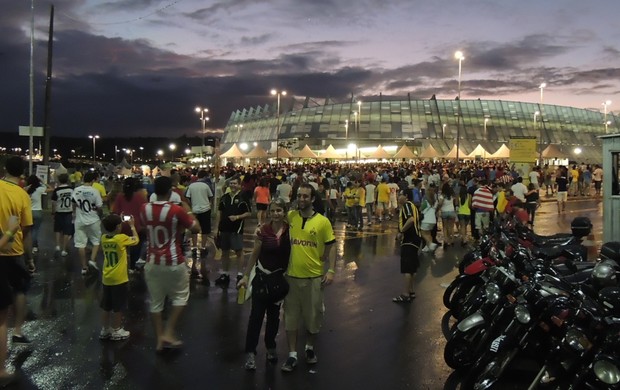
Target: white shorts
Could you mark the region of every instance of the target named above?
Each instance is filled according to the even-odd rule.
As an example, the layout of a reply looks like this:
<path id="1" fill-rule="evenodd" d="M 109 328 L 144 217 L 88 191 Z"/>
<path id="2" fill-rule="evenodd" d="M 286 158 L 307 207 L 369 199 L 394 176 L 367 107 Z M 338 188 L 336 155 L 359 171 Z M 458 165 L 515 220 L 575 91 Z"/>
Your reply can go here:
<path id="1" fill-rule="evenodd" d="M 566 202 L 568 197 L 568 192 L 564 191 L 560 192 L 559 190 L 557 193 L 557 201 L 560 202 Z"/>
<path id="2" fill-rule="evenodd" d="M 389 204 L 389 208 L 392 209 L 396 209 L 398 206 L 397 200 L 390 199 Z"/>
<path id="3" fill-rule="evenodd" d="M 144 268 L 145 272 L 144 274 L 145 280 L 150 296 L 150 313 L 158 313 L 163 310 L 166 297 L 171 300 L 172 306 L 186 306 L 189 298 L 189 274 L 186 264 L 172 265 L 167 266 L 163 264 L 158 265 L 150 263 L 147 263 Z"/>
<path id="4" fill-rule="evenodd" d="M 476 212 L 475 217 L 475 225 L 476 229 L 481 230 L 483 230 L 489 227 L 490 219 L 490 213 L 488 212 Z"/>
<path id="5" fill-rule="evenodd" d="M 89 240 L 92 245 L 100 245 L 101 234 L 101 226 L 100 221 L 89 225 L 86 225 L 75 223 L 74 246 L 77 248 L 85 248 Z"/>

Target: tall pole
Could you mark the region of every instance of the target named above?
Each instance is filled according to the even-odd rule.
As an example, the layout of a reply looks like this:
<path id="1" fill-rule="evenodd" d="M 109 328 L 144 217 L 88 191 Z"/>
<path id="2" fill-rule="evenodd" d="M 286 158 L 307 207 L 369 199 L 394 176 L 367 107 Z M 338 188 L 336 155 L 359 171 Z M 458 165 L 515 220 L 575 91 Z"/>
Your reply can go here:
<path id="1" fill-rule="evenodd" d="M 286 97 L 286 91 L 279 91 L 275 89 L 271 89 L 271 94 L 277 96 L 277 111 L 276 115 L 277 119 L 276 128 L 276 162 L 279 166 L 279 145 L 280 123 L 280 101 L 281 95 Z"/>
<path id="2" fill-rule="evenodd" d="M 357 102 L 358 107 L 357 118 L 357 133 L 358 143 L 359 141 L 360 132 L 361 122 L 361 105 L 362 103 L 359 99 Z"/>
<path id="3" fill-rule="evenodd" d="M 50 124 L 51 120 L 51 98 L 52 76 L 53 43 L 54 13 L 54 5 L 51 5 L 50 16 L 50 21 L 48 37 L 47 75 L 46 79 L 45 96 L 44 119 L 43 127 L 44 133 L 44 141 L 43 164 L 48 166 L 50 154 L 50 148 L 51 128 Z"/>
<path id="4" fill-rule="evenodd" d="M 546 83 L 541 83 L 539 87 L 540 89 L 540 116 L 541 122 L 539 130 L 539 139 L 540 137 L 539 144 L 539 165 L 542 166 L 542 162 L 543 140 L 543 127 L 544 123 L 543 120 L 543 93 L 545 86 L 546 88 Z"/>
<path id="5" fill-rule="evenodd" d="M 100 136 L 98 135 L 89 135 L 88 137 L 92 139 L 93 145 L 93 167 L 95 167 L 96 159 L 96 139 L 100 138 Z"/>
<path id="6" fill-rule="evenodd" d="M 487 132 L 487 124 L 489 120 L 489 118 L 485 118 L 484 121 L 484 135 L 485 139 L 489 140 L 488 139 Z"/>
<path id="7" fill-rule="evenodd" d="M 34 0 L 31 0 L 31 26 L 30 49 L 30 69 L 29 76 L 30 86 L 29 115 L 29 165 L 28 163 L 29 170 L 29 174 L 33 173 L 32 165 L 33 153 L 33 142 L 34 120 L 34 31 L 35 25 L 34 4 Z"/>
<path id="8" fill-rule="evenodd" d="M 348 131 L 349 121 L 347 118 L 345 121 L 345 141 L 346 149 L 345 156 L 348 160 Z"/>
<path id="9" fill-rule="evenodd" d="M 202 160 L 204 160 L 205 137 L 206 129 L 206 121 L 210 119 L 204 115 L 209 111 L 208 108 L 196 107 L 195 110 L 198 113 L 200 113 L 200 118 L 202 125 L 202 146 L 200 155 Z"/>
<path id="10" fill-rule="evenodd" d="M 609 133 L 608 132 L 608 126 L 609 124 L 607 120 L 607 108 L 612 102 L 609 100 L 606 101 L 602 103 L 604 107 L 604 120 L 605 134 Z"/>
<path id="11" fill-rule="evenodd" d="M 458 103 L 457 107 L 458 111 L 457 116 L 457 129 L 456 152 L 456 159 L 457 165 L 459 161 L 460 141 L 460 132 L 461 110 L 461 86 L 462 66 L 462 62 L 464 58 L 462 51 L 455 51 L 455 57 L 458 61 L 459 66 L 458 69 Z"/>

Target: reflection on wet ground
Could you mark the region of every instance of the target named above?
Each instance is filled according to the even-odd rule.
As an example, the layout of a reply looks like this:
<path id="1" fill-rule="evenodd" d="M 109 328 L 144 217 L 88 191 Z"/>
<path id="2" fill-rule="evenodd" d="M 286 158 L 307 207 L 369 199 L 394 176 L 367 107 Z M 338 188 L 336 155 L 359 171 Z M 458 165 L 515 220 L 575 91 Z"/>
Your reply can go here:
<path id="1" fill-rule="evenodd" d="M 33 342 L 32 348 L 11 347 L 9 362 L 21 374 L 16 388 L 39 389 L 132 389 L 137 388 L 168 389 L 196 388 L 233 389 L 457 389 L 459 379 L 443 362 L 444 338 L 441 325 L 448 326 L 446 312 L 442 304 L 443 284 L 451 281 L 455 274 L 454 265 L 464 252 L 463 248 L 438 249 L 435 256 L 421 255 L 421 268 L 417 276 L 417 297 L 412 304 L 398 305 L 390 301 L 399 292 L 401 284 L 395 221 L 370 226 L 363 232 L 347 232 L 342 222 L 336 222 L 338 260 L 336 282 L 326 290 L 326 317 L 316 347 L 319 363 L 311 367 L 301 361 L 295 372 L 286 374 L 279 371 L 287 350 L 283 330 L 278 337 L 279 365 L 265 364 L 263 344 L 259 345 L 256 372 L 245 372 L 243 348 L 250 306 L 236 304 L 236 292 L 232 287 L 226 291 L 192 281 L 190 301 L 179 326 L 179 332 L 186 345 L 181 351 L 156 356 L 154 336 L 148 313 L 146 288 L 141 275 L 131 276 L 130 299 L 125 328 L 131 331 L 131 338 L 121 342 L 101 342 L 98 338 L 100 312 L 98 302 L 100 284 L 98 275 L 81 276 L 76 252 L 72 250 L 67 258 L 54 257 L 50 220 L 48 216 L 42 229 L 41 250 L 37 259 L 38 271 L 29 294 L 30 320 L 23 329 Z M 536 230 L 540 235 L 569 230 L 572 218 L 584 214 L 593 220 L 596 240 L 602 237 L 601 203 L 591 200 L 569 202 L 567 214 L 558 215 L 555 203 L 544 203 L 537 216 Z M 520 388 L 519 379 L 530 374 L 518 372 L 511 376 L 512 388 Z M 210 261 L 211 281 L 217 276 L 219 261 Z M 246 248 L 251 248 L 251 234 L 246 234 Z M 298 349 L 303 350 L 303 337 Z"/>

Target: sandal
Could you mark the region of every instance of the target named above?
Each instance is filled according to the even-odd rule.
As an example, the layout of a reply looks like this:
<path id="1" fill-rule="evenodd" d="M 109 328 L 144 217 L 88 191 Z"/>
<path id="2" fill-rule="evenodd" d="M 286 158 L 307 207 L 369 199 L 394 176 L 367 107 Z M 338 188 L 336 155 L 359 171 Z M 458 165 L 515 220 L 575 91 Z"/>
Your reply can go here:
<path id="1" fill-rule="evenodd" d="M 411 300 L 410 296 L 404 295 L 400 295 L 392 299 L 393 302 L 398 303 L 407 303 L 411 302 Z"/>

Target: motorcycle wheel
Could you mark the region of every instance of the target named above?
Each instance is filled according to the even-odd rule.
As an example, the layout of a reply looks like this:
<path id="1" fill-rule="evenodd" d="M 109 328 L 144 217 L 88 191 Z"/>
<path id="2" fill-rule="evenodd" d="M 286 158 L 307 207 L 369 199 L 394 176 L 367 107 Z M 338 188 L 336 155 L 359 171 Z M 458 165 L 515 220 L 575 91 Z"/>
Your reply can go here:
<path id="1" fill-rule="evenodd" d="M 480 341 L 481 329 L 476 328 L 466 332 L 461 332 L 456 330 L 452 333 L 450 338 L 447 342 L 444 349 L 444 360 L 449 367 L 456 370 L 465 368 L 473 364 L 477 357 L 474 352 Z"/>
<path id="2" fill-rule="evenodd" d="M 454 317 L 458 320 L 463 319 L 464 305 L 470 294 L 474 293 L 474 289 L 482 285 L 485 282 L 479 277 L 464 278 L 459 287 L 452 295 L 450 303 L 451 307 L 451 312 Z"/>
<path id="3" fill-rule="evenodd" d="M 473 381 L 473 385 L 471 388 L 474 390 L 485 390 L 492 389 L 503 374 L 508 366 L 516 355 L 518 351 L 517 347 L 512 349 L 507 350 L 493 357 L 482 369 L 480 373 Z"/>
<path id="4" fill-rule="evenodd" d="M 448 309 L 451 309 L 451 303 L 452 295 L 453 293 L 462 282 L 465 279 L 461 278 L 456 278 L 458 279 L 453 280 L 451 284 L 448 286 L 444 292 L 443 297 L 443 302 L 444 306 Z"/>

